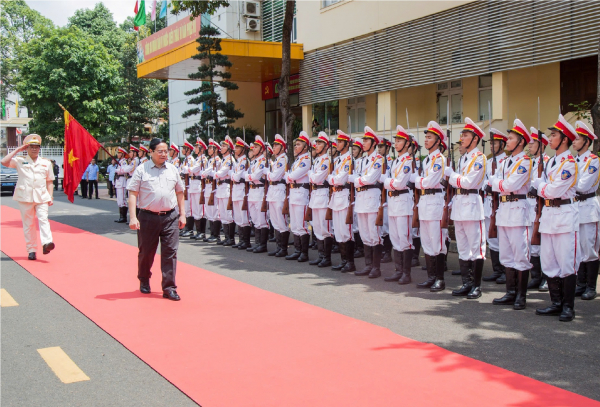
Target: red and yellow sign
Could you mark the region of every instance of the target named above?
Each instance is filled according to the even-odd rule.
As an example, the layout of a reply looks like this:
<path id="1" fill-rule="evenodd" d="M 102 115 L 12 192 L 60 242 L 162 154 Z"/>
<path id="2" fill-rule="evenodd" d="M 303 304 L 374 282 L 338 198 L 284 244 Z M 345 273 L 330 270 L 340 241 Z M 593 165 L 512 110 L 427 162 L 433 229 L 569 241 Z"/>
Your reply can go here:
<path id="1" fill-rule="evenodd" d="M 190 21 L 187 17 L 173 24 L 138 42 L 138 64 L 168 51 L 190 42 L 198 38 L 201 25 L 201 18 L 200 16 Z"/>
<path id="2" fill-rule="evenodd" d="M 279 96 L 278 83 L 279 85 L 279 79 L 274 79 L 262 83 L 262 92 L 261 94 L 262 100 L 266 100 L 276 98 Z M 290 75 L 289 93 L 294 94 L 299 93 L 300 87 L 299 74 Z"/>

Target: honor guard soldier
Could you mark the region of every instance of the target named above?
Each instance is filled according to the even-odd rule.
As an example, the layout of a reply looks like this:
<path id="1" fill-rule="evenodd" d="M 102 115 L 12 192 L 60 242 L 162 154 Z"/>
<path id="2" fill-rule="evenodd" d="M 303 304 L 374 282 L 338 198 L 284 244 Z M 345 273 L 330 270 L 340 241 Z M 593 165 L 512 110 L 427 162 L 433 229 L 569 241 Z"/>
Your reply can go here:
<path id="1" fill-rule="evenodd" d="M 148 160 L 148 156 L 147 156 L 149 151 L 147 147 L 141 144 L 140 144 L 138 156 L 139 156 L 139 164 L 142 164 Z"/>
<path id="2" fill-rule="evenodd" d="M 117 182 L 118 186 L 120 180 L 123 185 L 122 194 L 122 202 L 119 201 L 119 195 L 117 195 L 117 200 L 120 208 L 125 208 L 119 210 L 123 212 L 121 217 L 116 223 L 127 223 L 127 211 L 128 213 L 127 200 L 125 194 L 125 190 L 129 185 L 131 177 L 137 166 L 137 153 L 138 149 L 132 145 L 130 145 L 130 149 L 128 154 L 128 158 L 119 161 L 119 165 L 115 173 L 120 176 Z M 117 185 L 117 192 L 119 188 Z"/>
<path id="3" fill-rule="evenodd" d="M 202 182 L 201 173 L 207 168 L 207 160 L 205 154 L 207 146 L 202 139 L 198 137 L 195 146 L 195 152 L 197 156 L 193 163 L 192 167 L 186 170 L 189 177 L 188 197 L 191 215 L 193 217 L 196 231 L 196 235 L 190 236 L 190 239 L 198 240 L 202 240 L 205 238 L 206 224 L 206 218 L 204 212 L 204 205 L 200 204 L 200 201 L 202 193 Z"/>
<path id="4" fill-rule="evenodd" d="M 486 174 L 486 158 L 478 148 L 479 143 L 486 135 L 468 116 L 465 120 L 465 126 L 461 133 L 461 146 L 465 151 L 460 159 L 458 172 L 454 172 L 451 167 L 446 167 L 445 174 L 448 178 L 450 186 L 456 189 L 456 193 L 453 199 L 453 207 L 451 218 L 454 222 L 462 283 L 462 287 L 452 291 L 452 296 L 465 296 L 469 299 L 475 299 L 481 297 L 481 282 L 486 249 L 486 236 L 483 203 L 480 193 Z"/>
<path id="5" fill-rule="evenodd" d="M 546 135 L 534 127 L 531 127 L 531 141 L 528 147 L 529 151 L 529 156 L 532 161 L 532 168 L 531 177 L 532 181 L 538 177 L 538 172 L 539 158 L 543 152 L 544 169 L 550 157 L 542 151 L 547 146 L 549 141 Z M 531 278 L 526 289 L 538 289 L 538 291 L 548 291 L 546 278 L 541 268 L 540 251 L 540 245 L 531 245 L 530 246 L 530 262 L 532 263 Z M 529 206 L 530 222 L 536 218 L 537 196 L 530 191 L 527 195 L 527 199 Z M 531 241 L 533 230 L 532 228 L 529 235 Z"/>
<path id="6" fill-rule="evenodd" d="M 230 246 L 235 245 L 235 225 L 233 218 L 232 210 L 227 209 L 231 191 L 231 173 L 235 164 L 233 156 L 234 145 L 228 134 L 221 143 L 220 151 L 222 156 L 221 164 L 215 175 L 217 182 L 217 190 L 215 196 L 218 207 L 219 219 L 224 231 L 225 239 L 222 241 L 217 241 L 217 245 Z"/>
<path id="7" fill-rule="evenodd" d="M 512 305 L 515 310 L 525 309 L 529 271 L 532 267 L 529 258 L 529 232 L 532 220 L 529 215 L 529 206 L 526 195 L 529 189 L 532 166 L 531 159 L 525 154 L 524 149 L 530 141 L 530 133 L 519 119 L 515 119 L 512 129 L 508 130 L 506 148 L 510 155 L 499 166 L 489 181 L 492 191 L 500 193 L 499 208 L 496 214 L 500 260 L 505 269 L 506 281 L 506 294 L 501 298 L 492 300 L 494 305 Z"/>
<path id="8" fill-rule="evenodd" d="M 498 237 L 493 238 L 489 237 L 490 226 L 492 210 L 492 194 L 486 192 L 484 200 L 484 212 L 487 237 L 487 245 L 490 251 L 493 272 L 492 275 L 481 278 L 484 281 L 494 281 L 498 284 L 506 284 L 505 270 L 500 260 Z M 491 128 L 490 131 L 491 136 L 490 145 L 490 149 L 493 150 L 493 156 L 487 160 L 486 171 L 486 187 L 491 177 L 495 167 L 497 172 L 499 167 L 506 158 L 506 154 L 504 150 L 506 146 L 507 136 L 497 129 Z M 494 157 L 495 156 L 496 164 L 494 167 Z"/>
<path id="9" fill-rule="evenodd" d="M 392 262 L 392 255 L 393 246 L 389 234 L 388 211 L 387 199 L 383 205 L 384 209 L 383 220 L 383 225 L 381 228 L 381 236 L 383 244 L 383 251 L 381 263 L 388 263 Z M 394 160 L 391 156 L 390 152 L 392 146 L 392 142 L 384 137 L 380 137 L 378 148 L 378 153 L 384 157 L 387 163 L 386 168 L 386 174 L 381 174 L 381 182 L 390 176 L 390 169 Z"/>
<path id="10" fill-rule="evenodd" d="M 445 237 L 441 227 L 444 203 L 444 196 L 441 182 L 446 164 L 446 160 L 439 150 L 445 147 L 446 134 L 436 121 L 430 121 L 425 132 L 424 146 L 430 152 L 423 162 L 422 175 L 412 174 L 411 181 L 421 193 L 418 205 L 418 211 L 420 223 L 420 234 L 422 247 L 426 258 L 427 281 L 417 284 L 417 288 L 429 288 L 432 292 L 445 290 L 444 272 L 447 249 L 445 242 Z"/>
<path id="11" fill-rule="evenodd" d="M 353 230 L 352 218 L 350 224 L 347 223 L 348 211 L 350 205 L 354 205 L 350 201 L 350 189 L 352 186 L 348 182 L 349 172 L 355 173 L 356 169 L 350 149 L 352 141 L 351 137 L 342 131 L 337 129 L 337 141 L 339 157 L 335 158 L 335 166 L 332 173 L 328 176 L 327 181 L 332 187 L 333 193 L 328 206 L 332 211 L 332 217 L 334 229 L 335 239 L 338 243 L 342 262 L 338 265 L 332 267 L 332 270 L 338 270 L 344 273 L 356 271 L 354 260 L 354 253 L 355 247 L 353 239 Z"/>
<path id="12" fill-rule="evenodd" d="M 413 247 L 414 245 L 411 267 L 420 267 L 420 263 L 419 258 L 421 249 L 420 228 L 418 227 L 412 227 Z M 415 167 L 417 174 L 421 165 L 420 154 L 420 147 L 417 139 L 411 132 L 412 144 L 410 148 L 409 154 L 414 157 L 415 163 Z"/>
<path id="13" fill-rule="evenodd" d="M 233 216 L 235 223 L 238 227 L 239 237 L 239 243 L 231 247 L 240 250 L 244 250 L 250 247 L 250 236 L 251 228 L 248 216 L 248 212 L 246 196 L 247 192 L 246 183 L 243 177 L 247 171 L 249 166 L 249 162 L 246 155 L 249 149 L 249 145 L 241 138 L 237 136 L 234 150 L 235 154 L 235 163 L 231 173 L 232 189 Z M 244 202 L 246 199 L 246 208 L 244 208 Z"/>
<path id="14" fill-rule="evenodd" d="M 119 219 L 114 222 L 120 223 L 127 223 L 127 218 L 128 206 L 125 194 L 126 192 L 127 172 L 123 170 L 120 171 L 121 168 L 127 168 L 128 164 L 126 158 L 127 154 L 127 150 L 120 146 L 117 151 L 117 157 L 118 161 L 115 173 L 115 182 L 114 180 L 116 197 L 119 210 Z"/>
<path id="15" fill-rule="evenodd" d="M 220 158 L 218 154 L 220 149 L 220 145 L 211 138 L 209 138 L 209 142 L 207 150 L 208 154 L 208 159 L 206 169 L 202 172 L 201 177 L 205 180 L 204 187 L 204 212 L 207 220 L 211 222 L 210 227 L 210 236 L 202 240 L 205 242 L 212 243 L 220 241 L 220 232 L 221 226 L 219 221 L 218 206 L 216 202 L 214 194 L 216 193 L 216 182 L 214 175 L 220 167 Z"/>
<path id="16" fill-rule="evenodd" d="M 256 253 L 262 253 L 267 252 L 267 245 L 269 228 L 266 216 L 266 211 L 262 213 L 262 203 L 265 197 L 264 190 L 266 180 L 265 173 L 267 170 L 266 145 L 261 136 L 256 134 L 253 149 L 253 155 L 254 159 L 248 171 L 245 175 L 245 180 L 249 182 L 248 207 L 249 213 L 255 228 L 256 239 L 259 243 L 254 247 L 249 247 L 245 251 Z"/>
<path id="17" fill-rule="evenodd" d="M 354 210 L 357 215 L 359 230 L 364 245 L 365 267 L 362 271 L 354 272 L 358 277 L 367 275 L 371 278 L 377 278 L 381 276 L 381 271 L 380 267 L 383 250 L 381 235 L 381 227 L 376 225 L 377 216 L 381 202 L 381 191 L 379 187 L 385 158 L 378 153 L 376 147 L 379 143 L 379 138 L 371 128 L 367 126 L 364 128 L 363 145 L 367 156 L 363 163 L 362 174 L 353 174 L 348 181 L 354 183 L 356 196 L 355 206 Z"/>
<path id="18" fill-rule="evenodd" d="M 186 223 L 184 229 L 180 231 L 180 237 L 190 237 L 194 236 L 193 230 L 194 224 L 194 219 L 192 215 L 189 197 L 189 173 L 195 162 L 192 153 L 194 149 L 193 145 L 185 140 L 182 150 L 184 156 L 180 163 L 179 170 L 180 176 L 185 186 L 186 190 L 184 196 Z"/>
<path id="19" fill-rule="evenodd" d="M 352 175 L 362 175 L 362 170 L 367 159 L 364 155 L 364 146 L 360 137 L 353 140 L 352 153 L 354 164 L 354 170 Z M 354 259 L 364 257 L 364 244 L 359 232 L 358 219 L 355 207 L 355 202 L 352 202 L 353 208 L 353 224 L 352 231 L 355 244 L 355 248 Z M 349 184 L 353 184 L 349 179 Z M 355 191 L 355 201 L 356 199 L 356 189 Z"/>
<path id="20" fill-rule="evenodd" d="M 579 236 L 579 212 L 578 205 L 575 200 L 578 177 L 578 167 L 569 150 L 572 144 L 579 136 L 573 127 L 565 120 L 563 116 L 559 114 L 559 120 L 551 129 L 549 147 L 556 151 L 555 157 L 550 159 L 541 179 L 536 179 L 533 186 L 537 191 L 538 195 L 544 199 L 544 206 L 541 217 L 539 230 L 541 234 L 540 254 L 542 269 L 546 275 L 552 304 L 548 307 L 536 310 L 537 315 L 559 315 L 559 321 L 571 321 L 575 318 L 574 301 L 577 279 L 576 275 L 581 259 L 581 248 Z"/>
<path id="21" fill-rule="evenodd" d="M 409 284 L 411 280 L 411 266 L 413 255 L 412 223 L 414 202 L 412 192 L 408 187 L 408 183 L 413 172 L 413 158 L 409 151 L 412 144 L 412 138 L 402 126 L 398 125 L 394 139 L 397 158 L 391 162 L 389 175 L 383 181 L 384 192 L 387 193 L 387 212 L 389 216 L 389 237 L 394 251 L 395 273 L 391 276 L 384 279 L 386 281 L 397 281 L 401 285 Z"/>
<path id="22" fill-rule="evenodd" d="M 274 139 L 273 148 L 273 158 L 266 176 L 269 186 L 267 194 L 267 200 L 269 207 L 270 220 L 274 228 L 275 237 L 277 245 L 275 252 L 268 252 L 269 256 L 281 257 L 285 257 L 289 254 L 287 250 L 290 234 L 287 216 L 283 214 L 283 207 L 286 196 L 286 183 L 284 178 L 288 169 L 287 146 L 285 141 L 280 134 L 276 134 Z"/>
<path id="23" fill-rule="evenodd" d="M 308 249 L 310 237 L 308 230 L 308 226 L 305 220 L 305 215 L 309 201 L 309 182 L 308 173 L 311 167 L 311 162 L 310 141 L 308 135 L 305 131 L 301 131 L 298 138 L 294 141 L 294 151 L 295 161 L 286 175 L 285 179 L 289 186 L 289 206 L 291 230 L 294 236 L 294 242 L 295 252 L 285 257 L 288 260 L 296 260 L 300 262 L 305 262 L 309 260 L 308 253 Z"/>
<path id="24" fill-rule="evenodd" d="M 331 228 L 331 222 L 326 219 L 327 207 L 329 203 L 329 185 L 327 181 L 330 171 L 331 160 L 328 153 L 329 147 L 329 140 L 326 133 L 321 131 L 318 135 L 316 141 L 316 157 L 313 162 L 312 168 L 308 173 L 309 180 L 311 191 L 309 206 L 312 211 L 312 227 L 315 234 L 320 256 L 308 264 L 315 265 L 319 267 L 331 267 L 331 255 L 333 244 L 333 234 Z"/>
<path id="25" fill-rule="evenodd" d="M 596 287 L 598 275 L 599 261 L 598 253 L 600 244 L 598 229 L 600 217 L 600 205 L 596 196 L 600 178 L 600 164 L 598 156 L 590 152 L 589 148 L 598 137 L 583 123 L 579 121 L 576 124 L 576 131 L 579 136 L 573 143 L 573 147 L 578 153 L 576 160 L 578 167 L 578 181 L 576 187 L 576 195 L 575 199 L 578 203 L 579 211 L 579 235 L 582 259 L 577 273 L 578 279 L 575 296 L 581 296 L 581 300 L 592 300 L 597 296 Z"/>
<path id="26" fill-rule="evenodd" d="M 168 151 L 169 157 L 168 162 L 172 164 L 177 168 L 179 169 L 180 163 L 179 157 L 180 151 L 179 147 L 173 143 L 169 146 L 169 153 Z"/>

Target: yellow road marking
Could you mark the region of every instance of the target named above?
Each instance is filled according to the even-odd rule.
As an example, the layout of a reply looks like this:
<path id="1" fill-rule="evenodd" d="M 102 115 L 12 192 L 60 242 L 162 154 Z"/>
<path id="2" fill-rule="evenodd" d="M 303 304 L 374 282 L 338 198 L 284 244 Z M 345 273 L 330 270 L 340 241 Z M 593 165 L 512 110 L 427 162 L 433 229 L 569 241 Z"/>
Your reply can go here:
<path id="1" fill-rule="evenodd" d="M 71 383 L 90 380 L 90 379 L 69 357 L 60 347 L 50 347 L 37 350 L 43 359 L 63 383 Z"/>
<path id="2" fill-rule="evenodd" d="M 8 292 L 4 289 L 0 289 L 0 306 L 3 307 L 17 306 L 19 305 Z"/>

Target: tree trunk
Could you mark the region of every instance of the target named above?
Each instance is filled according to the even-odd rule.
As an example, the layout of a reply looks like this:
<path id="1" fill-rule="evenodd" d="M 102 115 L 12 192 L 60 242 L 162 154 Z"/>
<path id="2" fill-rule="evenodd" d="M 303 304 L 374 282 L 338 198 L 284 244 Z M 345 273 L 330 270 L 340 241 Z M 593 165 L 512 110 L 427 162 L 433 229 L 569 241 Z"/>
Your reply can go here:
<path id="1" fill-rule="evenodd" d="M 295 0 L 291 1 L 286 1 L 286 7 L 284 21 L 282 31 L 282 62 L 281 77 L 279 83 L 279 92 L 280 106 L 284 128 L 283 127 L 284 138 L 288 147 L 288 154 L 291 154 L 293 150 L 291 143 L 293 139 L 292 129 L 293 123 L 295 118 L 290 108 L 289 89 L 291 62 L 291 36 L 293 25 L 293 21 L 295 6 Z M 293 160 L 293 155 L 290 156 Z"/>
<path id="2" fill-rule="evenodd" d="M 598 51 L 598 70 L 597 93 L 597 98 L 596 102 L 592 108 L 591 111 L 592 120 L 595 134 L 600 136 L 600 40 L 599 38 Z M 593 152 L 597 155 L 600 149 L 600 140 L 596 139 L 593 144 Z"/>

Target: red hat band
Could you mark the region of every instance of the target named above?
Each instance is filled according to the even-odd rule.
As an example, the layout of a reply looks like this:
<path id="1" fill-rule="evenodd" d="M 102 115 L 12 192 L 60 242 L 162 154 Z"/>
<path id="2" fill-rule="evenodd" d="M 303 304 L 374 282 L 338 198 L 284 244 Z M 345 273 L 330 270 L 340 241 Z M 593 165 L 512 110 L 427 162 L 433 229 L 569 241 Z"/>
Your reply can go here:
<path id="1" fill-rule="evenodd" d="M 576 139 L 576 135 L 572 134 L 570 130 L 560 121 L 559 121 L 553 126 L 559 130 L 572 141 Z"/>
<path id="2" fill-rule="evenodd" d="M 464 127 L 464 131 L 468 131 L 472 132 L 477 135 L 480 139 L 483 139 L 485 135 L 480 132 L 479 129 L 478 129 L 470 124 L 468 124 Z"/>

